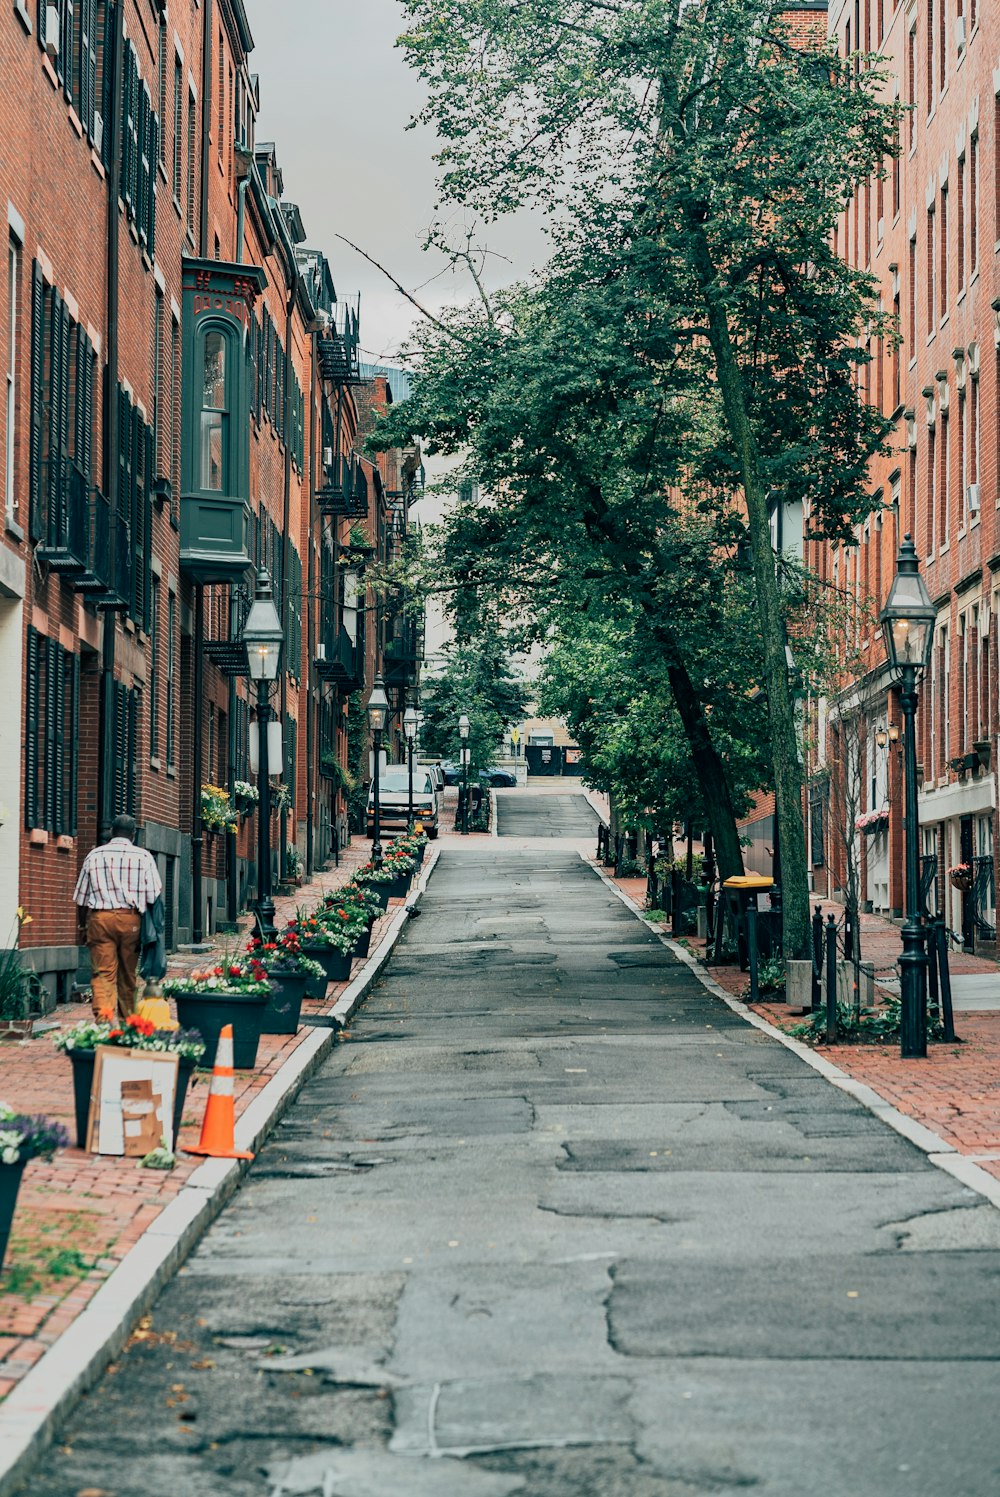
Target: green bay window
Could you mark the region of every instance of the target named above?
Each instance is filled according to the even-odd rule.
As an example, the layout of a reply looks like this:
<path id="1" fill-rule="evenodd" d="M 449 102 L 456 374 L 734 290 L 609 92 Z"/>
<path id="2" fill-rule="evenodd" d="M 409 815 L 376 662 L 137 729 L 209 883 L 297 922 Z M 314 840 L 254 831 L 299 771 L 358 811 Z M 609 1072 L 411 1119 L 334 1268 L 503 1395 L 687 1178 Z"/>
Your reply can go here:
<path id="1" fill-rule="evenodd" d="M 256 327 L 254 305 L 267 282 L 263 271 L 256 267 L 211 260 L 184 260 L 181 451 L 181 563 L 186 575 L 203 584 L 238 582 L 252 566 L 248 543 L 250 472 L 250 420 L 252 389 L 251 337 Z"/>

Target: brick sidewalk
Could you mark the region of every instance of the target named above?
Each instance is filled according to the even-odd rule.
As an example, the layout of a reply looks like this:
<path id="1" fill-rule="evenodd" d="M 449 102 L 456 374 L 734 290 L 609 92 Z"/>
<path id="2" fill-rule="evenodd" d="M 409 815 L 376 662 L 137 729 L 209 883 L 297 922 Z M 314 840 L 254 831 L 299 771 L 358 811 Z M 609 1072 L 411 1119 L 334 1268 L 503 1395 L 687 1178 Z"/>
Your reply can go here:
<path id="1" fill-rule="evenodd" d="M 816 1050 L 857 1081 L 867 1085 L 898 1110 L 927 1127 L 996 1178 L 1000 1178 L 1000 1012 L 959 1012 L 956 1016 L 956 1029 L 962 1044 L 929 1044 L 927 1060 L 901 1060 L 898 1045 L 818 1044 Z M 876 915 L 861 915 L 861 959 L 873 962 L 880 977 L 892 974 L 900 949 L 899 927 Z M 745 1002 L 749 977 L 733 965 L 715 966 L 704 963 L 705 943 L 689 937 L 681 942 L 725 991 Z M 951 974 L 997 974 L 997 965 L 988 959 L 952 952 L 950 959 Z M 781 1004 L 757 1004 L 752 1010 L 784 1030 L 802 1022 Z M 646 891 L 645 879 L 622 879 L 613 881 L 642 908 Z M 823 904 L 823 914 L 843 915 L 842 906 Z M 610 870 L 600 868 L 610 878 Z"/>
<path id="2" fill-rule="evenodd" d="M 74 1320 L 101 1285 L 203 1161 L 180 1153 L 173 1172 L 140 1171 L 133 1160 L 90 1155 L 72 1146 L 50 1161 L 31 1161 L 25 1171 L 0 1288 L 0 1399 L 4 1398 Z M 42 1112 L 64 1123 L 75 1138 L 71 1062 L 54 1048 L 52 1033 L 0 1046 L 0 1098 L 21 1111 Z M 302 1027 L 294 1036 L 261 1036 L 257 1069 L 236 1074 L 236 1110 L 238 1118 L 312 1030 Z M 313 906 L 327 890 L 344 885 L 370 852 L 367 843 L 360 839 L 342 855 L 341 865 L 275 901 L 279 925 L 293 916 L 297 905 Z M 178 1148 L 198 1141 L 210 1074 L 194 1072 L 189 1086 Z M 304 1000 L 303 1015 L 329 1014 L 349 984 L 331 984 L 323 1000 Z M 401 902 L 396 900 L 372 929 L 371 956 L 375 955 Z M 67 1027 L 90 1015 L 89 1002 L 59 1008 L 55 1017 Z M 170 975 L 208 963 L 210 953 L 171 958 Z M 240 934 L 216 937 L 217 950 L 244 941 L 252 919 L 243 917 Z"/>

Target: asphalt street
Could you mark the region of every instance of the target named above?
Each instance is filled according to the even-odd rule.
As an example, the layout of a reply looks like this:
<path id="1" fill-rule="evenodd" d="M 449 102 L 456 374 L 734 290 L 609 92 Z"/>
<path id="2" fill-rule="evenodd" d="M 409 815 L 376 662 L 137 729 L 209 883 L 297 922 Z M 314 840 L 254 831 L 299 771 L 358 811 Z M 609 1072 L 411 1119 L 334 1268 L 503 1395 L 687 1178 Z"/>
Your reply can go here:
<path id="1" fill-rule="evenodd" d="M 221 1497 L 686 1497 L 751 1490 L 763 1497 L 995 1497 L 999 1490 L 1000 1215 L 788 1052 L 711 996 L 577 856 L 566 848 L 520 851 L 499 838 L 445 847 L 422 904 L 380 985 L 256 1162 L 245 1184 L 110 1375 L 85 1399 L 46 1465 L 23 1490 L 33 1497 Z"/>
<path id="2" fill-rule="evenodd" d="M 498 836 L 564 838 L 587 841 L 596 840 L 598 817 L 583 794 L 564 791 L 563 784 L 557 784 L 547 793 L 521 789 L 496 790 Z"/>

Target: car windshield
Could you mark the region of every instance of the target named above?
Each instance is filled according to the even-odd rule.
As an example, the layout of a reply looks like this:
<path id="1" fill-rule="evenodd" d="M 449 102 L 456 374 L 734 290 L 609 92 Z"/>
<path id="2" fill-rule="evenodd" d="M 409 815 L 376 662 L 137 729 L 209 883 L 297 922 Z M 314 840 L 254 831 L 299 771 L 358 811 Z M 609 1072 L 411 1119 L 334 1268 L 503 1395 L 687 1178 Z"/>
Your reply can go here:
<path id="1" fill-rule="evenodd" d="M 409 781 L 407 768 L 403 766 L 388 766 L 380 776 L 380 790 L 408 792 Z M 414 771 L 413 790 L 415 796 L 432 793 L 432 788 L 429 776 L 425 773 Z"/>

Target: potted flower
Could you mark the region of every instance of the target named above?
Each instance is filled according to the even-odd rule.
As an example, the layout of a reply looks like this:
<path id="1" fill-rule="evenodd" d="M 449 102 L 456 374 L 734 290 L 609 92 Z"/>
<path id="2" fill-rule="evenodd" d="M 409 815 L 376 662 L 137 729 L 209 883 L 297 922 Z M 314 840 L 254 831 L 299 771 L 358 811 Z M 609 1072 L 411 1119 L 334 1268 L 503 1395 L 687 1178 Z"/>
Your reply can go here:
<path id="1" fill-rule="evenodd" d="M 308 915 L 298 912 L 295 920 L 289 923 L 289 931 L 294 931 L 303 953 L 320 964 L 326 977 L 321 987 L 313 981 L 307 982 L 306 995 L 312 997 L 325 997 L 326 983 L 346 980 L 349 976 L 358 933 L 356 925 L 344 924 L 340 927 L 318 920 L 315 915 Z"/>
<path id="2" fill-rule="evenodd" d="M 962 862 L 947 870 L 952 887 L 963 893 L 971 893 L 974 883 L 974 871 L 971 864 L 967 862 Z"/>
<path id="3" fill-rule="evenodd" d="M 370 949 L 371 927 L 374 917 L 369 918 L 369 912 L 360 906 L 329 899 L 316 907 L 313 914 L 319 923 L 333 928 L 351 932 L 354 938 L 353 952 L 354 956 L 361 957 L 367 956 Z"/>
<path id="4" fill-rule="evenodd" d="M 22 906 L 17 908 L 11 929 L 10 944 L 0 955 L 0 1033 L 6 1032 L 15 1037 L 30 1036 L 33 1023 L 32 1015 L 44 1011 L 39 1000 L 43 992 L 37 975 L 20 964 L 19 945 L 22 928 L 34 920 Z"/>
<path id="5" fill-rule="evenodd" d="M 270 785 L 270 809 L 272 815 L 278 814 L 291 808 L 292 802 L 291 794 L 289 788 L 283 781 L 272 781 Z"/>
<path id="6" fill-rule="evenodd" d="M 414 832 L 395 838 L 389 846 L 393 849 L 398 849 L 413 861 L 415 869 L 419 869 L 422 864 L 428 843 L 428 839 L 420 823 L 415 823 Z"/>
<path id="7" fill-rule="evenodd" d="M 293 1034 L 298 1027 L 302 1001 L 309 982 L 320 985 L 321 996 L 325 990 L 326 982 L 324 966 L 302 951 L 295 930 L 287 932 L 271 942 L 263 943 L 256 938 L 249 943 L 248 950 L 251 956 L 266 972 L 273 988 L 261 1021 L 261 1032 L 269 1034 Z"/>
<path id="8" fill-rule="evenodd" d="M 55 1036 L 56 1047 L 68 1056 L 72 1064 L 77 1147 L 86 1147 L 96 1048 L 105 1045 L 178 1054 L 178 1075 L 173 1118 L 175 1140 L 179 1129 L 190 1078 L 195 1066 L 205 1053 L 205 1043 L 198 1030 L 158 1029 L 148 1020 L 133 1014 L 121 1025 L 109 1011 L 99 1018 L 85 1020 Z"/>
<path id="9" fill-rule="evenodd" d="M 387 851 L 381 867 L 377 868 L 370 862 L 362 866 L 355 876 L 356 882 L 372 886 L 382 902 L 382 908 L 386 907 L 390 898 L 403 898 L 408 891 L 414 867 L 413 861 L 400 854 L 393 858 Z"/>
<path id="10" fill-rule="evenodd" d="M 297 885 L 301 885 L 303 869 L 303 860 L 297 845 L 289 842 L 286 846 L 285 871 L 285 876 L 288 881 Z"/>
<path id="11" fill-rule="evenodd" d="M 231 803 L 229 793 L 223 788 L 210 784 L 203 784 L 201 788 L 201 816 L 203 829 L 210 832 L 220 832 L 235 833 L 239 825 L 239 815 Z"/>
<path id="12" fill-rule="evenodd" d="M 252 956 L 234 960 L 227 957 L 222 964 L 166 981 L 163 985 L 164 994 L 175 999 L 180 1023 L 185 1028 L 197 1028 L 205 1039 L 206 1049 L 200 1064 L 202 1069 L 211 1069 L 214 1065 L 220 1031 L 225 1024 L 233 1024 L 234 1067 L 247 1070 L 255 1065 L 264 1009 L 271 995 L 271 985 L 266 971 Z"/>
<path id="13" fill-rule="evenodd" d="M 64 1127 L 44 1117 L 18 1113 L 0 1101 L 0 1269 L 2 1269 L 18 1194 L 25 1165 L 31 1159 L 37 1157 L 49 1158 L 56 1150 L 66 1146 L 68 1138 Z"/>
<path id="14" fill-rule="evenodd" d="M 259 790 L 255 785 L 248 781 L 238 779 L 234 781 L 233 798 L 242 816 L 247 817 L 252 814 L 254 808 L 259 801 Z"/>

